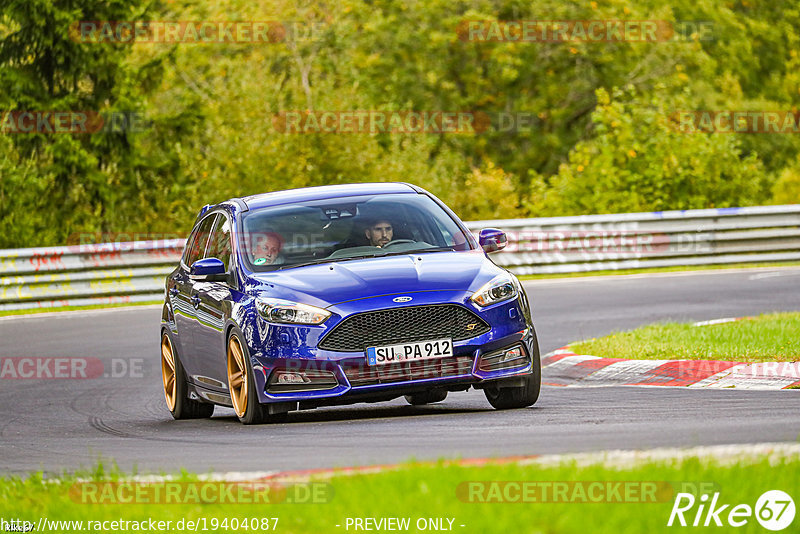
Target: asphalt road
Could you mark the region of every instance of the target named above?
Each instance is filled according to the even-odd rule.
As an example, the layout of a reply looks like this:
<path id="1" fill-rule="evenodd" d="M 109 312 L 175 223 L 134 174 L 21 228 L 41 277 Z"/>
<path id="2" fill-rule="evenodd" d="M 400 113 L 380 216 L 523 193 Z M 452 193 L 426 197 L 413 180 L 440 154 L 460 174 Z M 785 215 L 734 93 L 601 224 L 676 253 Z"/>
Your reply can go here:
<path id="1" fill-rule="evenodd" d="M 49 358 L 86 356 L 100 359 L 105 367 L 95 379 L 0 379 L 0 473 L 24 473 L 39 469 L 52 472 L 90 468 L 99 460 L 142 472 L 172 472 L 181 467 L 196 471 L 265 471 L 387 463 L 409 459 L 519 455 L 621 449 L 789 441 L 800 440 L 800 393 L 793 391 L 688 390 L 671 388 L 544 388 L 539 402 L 531 409 L 493 412 L 481 392 L 455 393 L 439 406 L 411 407 L 401 400 L 380 404 L 339 407 L 292 413 L 286 424 L 245 427 L 237 422 L 231 410 L 218 408 L 210 421 L 173 421 L 165 407 L 160 382 L 158 335 L 160 310 L 150 307 L 0 319 L 0 356 Z M 543 353 L 573 341 L 661 320 L 701 320 L 800 309 L 800 268 L 776 270 L 710 271 L 704 273 L 533 281 L 526 282 Z"/>

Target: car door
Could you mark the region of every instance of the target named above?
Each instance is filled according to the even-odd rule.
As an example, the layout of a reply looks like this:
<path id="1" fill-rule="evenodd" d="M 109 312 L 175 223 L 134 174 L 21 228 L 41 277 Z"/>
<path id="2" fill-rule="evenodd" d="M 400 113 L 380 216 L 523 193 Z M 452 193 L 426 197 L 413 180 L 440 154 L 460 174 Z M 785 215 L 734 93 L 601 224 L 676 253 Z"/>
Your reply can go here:
<path id="1" fill-rule="evenodd" d="M 196 345 L 193 339 L 196 321 L 196 311 L 200 301 L 194 296 L 193 283 L 189 276 L 191 265 L 204 256 L 216 214 L 211 214 L 203 219 L 195 228 L 187 241 L 187 246 L 181 261 L 180 267 L 172 276 L 173 285 L 170 291 L 170 297 L 173 307 L 180 348 L 181 361 L 189 377 L 196 372 Z"/>
<path id="2" fill-rule="evenodd" d="M 195 281 L 193 287 L 194 295 L 200 300 L 196 313 L 195 343 L 198 363 L 203 375 L 195 378 L 205 385 L 227 390 L 226 351 L 227 349 L 224 328 L 226 314 L 230 309 L 232 287 L 227 282 L 203 282 Z M 223 262 L 228 273 L 232 273 L 231 262 L 231 225 L 229 217 L 221 212 L 217 217 L 205 255 L 206 258 L 217 258 Z"/>

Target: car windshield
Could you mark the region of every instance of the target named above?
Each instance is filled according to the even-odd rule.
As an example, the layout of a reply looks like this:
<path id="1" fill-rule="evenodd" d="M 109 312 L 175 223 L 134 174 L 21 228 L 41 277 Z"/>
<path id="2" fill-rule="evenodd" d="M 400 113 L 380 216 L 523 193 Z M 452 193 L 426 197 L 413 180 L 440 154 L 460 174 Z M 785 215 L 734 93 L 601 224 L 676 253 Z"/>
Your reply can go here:
<path id="1" fill-rule="evenodd" d="M 307 202 L 252 210 L 244 213 L 240 235 L 241 256 L 250 269 L 256 271 L 269 271 L 311 264 L 390 255 L 448 250 L 461 251 L 471 250 L 470 241 L 451 217 L 429 196 L 417 194 L 380 194 Z"/>

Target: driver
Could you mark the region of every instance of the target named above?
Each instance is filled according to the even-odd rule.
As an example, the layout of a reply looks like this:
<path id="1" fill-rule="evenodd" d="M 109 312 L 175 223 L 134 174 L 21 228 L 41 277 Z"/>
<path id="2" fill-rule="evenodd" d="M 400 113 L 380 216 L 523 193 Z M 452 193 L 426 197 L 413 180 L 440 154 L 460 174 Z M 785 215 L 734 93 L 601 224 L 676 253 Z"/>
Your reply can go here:
<path id="1" fill-rule="evenodd" d="M 393 240 L 393 228 L 391 223 L 385 219 L 378 219 L 369 225 L 365 230 L 366 237 L 370 244 L 370 245 L 382 248 L 387 244 Z"/>
<path id="2" fill-rule="evenodd" d="M 251 252 L 254 265 L 267 265 L 279 263 L 279 255 L 284 243 L 283 239 L 278 233 L 272 232 L 253 234 Z"/>

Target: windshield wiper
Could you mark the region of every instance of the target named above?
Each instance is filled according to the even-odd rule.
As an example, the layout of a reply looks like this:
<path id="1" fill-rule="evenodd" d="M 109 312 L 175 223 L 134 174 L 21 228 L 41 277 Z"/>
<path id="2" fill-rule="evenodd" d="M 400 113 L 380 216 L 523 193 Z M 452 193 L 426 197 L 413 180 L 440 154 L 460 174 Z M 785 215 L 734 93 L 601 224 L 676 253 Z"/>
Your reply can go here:
<path id="1" fill-rule="evenodd" d="M 417 249 L 408 252 L 410 253 L 430 252 L 447 251 L 456 251 L 455 247 L 451 246 L 443 246 L 441 247 L 434 247 L 423 249 Z"/>
<path id="2" fill-rule="evenodd" d="M 304 262 L 300 263 L 286 264 L 279 266 L 277 270 L 282 270 L 292 268 L 305 266 L 314 265 L 325 263 L 332 261 L 334 261 L 328 258 L 321 258 L 321 259 Z"/>

